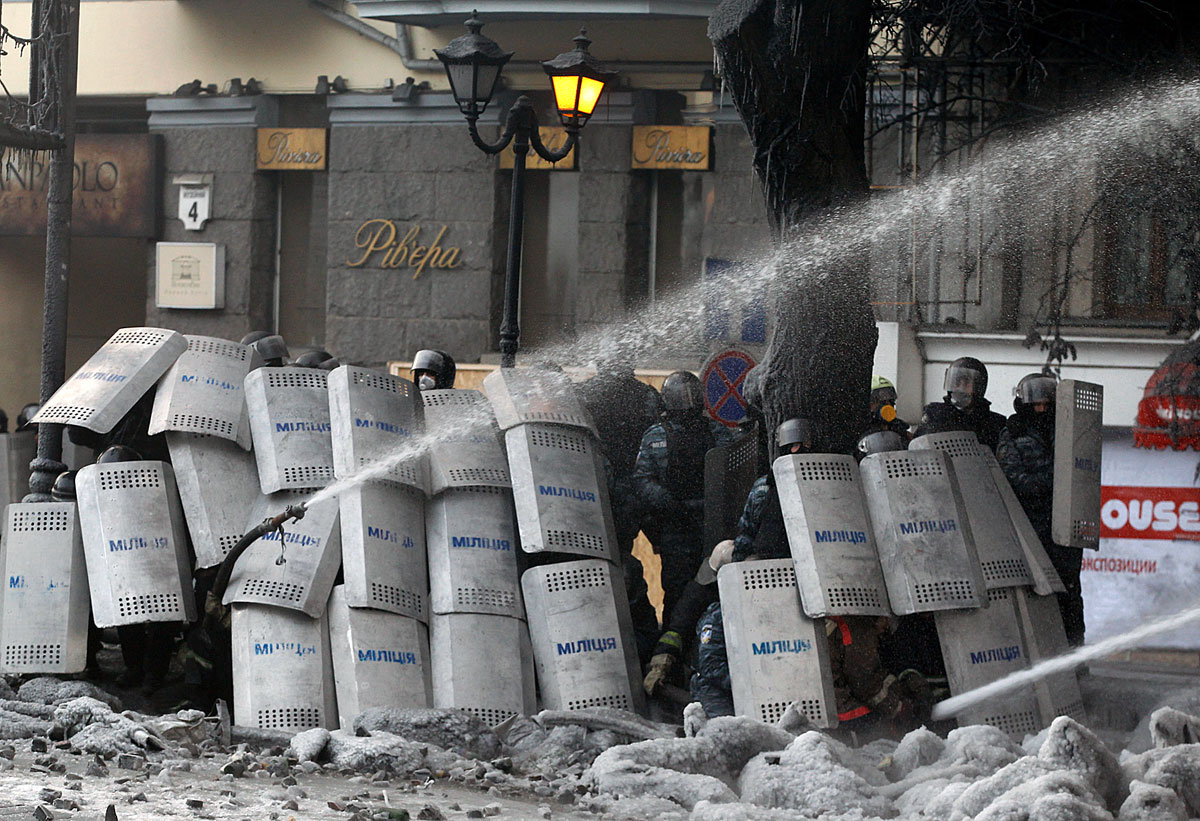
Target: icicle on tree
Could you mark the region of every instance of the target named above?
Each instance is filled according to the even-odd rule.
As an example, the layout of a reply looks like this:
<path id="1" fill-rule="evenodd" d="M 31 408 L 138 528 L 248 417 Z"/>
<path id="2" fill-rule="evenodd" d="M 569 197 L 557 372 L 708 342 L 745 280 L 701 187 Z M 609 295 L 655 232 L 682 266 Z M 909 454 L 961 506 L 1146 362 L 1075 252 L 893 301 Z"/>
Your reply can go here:
<path id="1" fill-rule="evenodd" d="M 847 452 L 864 426 L 877 331 L 870 305 L 866 248 L 837 255 L 842 261 L 835 270 L 805 270 L 799 260 L 803 247 L 789 253 L 789 238 L 800 225 L 834 218 L 837 209 L 867 195 L 868 185 L 864 159 L 864 114 L 871 0 L 722 0 L 709 21 L 709 36 L 714 44 L 720 76 L 747 128 L 754 148 L 754 166 L 763 189 L 772 230 L 780 249 L 776 264 L 782 266 L 769 299 L 773 316 L 765 363 L 764 412 L 770 431 L 787 418 L 804 415 L 815 423 L 820 450 Z"/>

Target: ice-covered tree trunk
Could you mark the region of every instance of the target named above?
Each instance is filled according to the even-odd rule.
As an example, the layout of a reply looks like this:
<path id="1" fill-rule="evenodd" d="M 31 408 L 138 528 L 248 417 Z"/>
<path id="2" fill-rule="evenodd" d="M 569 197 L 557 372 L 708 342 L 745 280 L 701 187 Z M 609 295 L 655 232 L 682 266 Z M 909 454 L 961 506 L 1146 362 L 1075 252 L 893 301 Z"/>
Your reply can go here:
<path id="1" fill-rule="evenodd" d="M 802 415 L 816 423 L 820 449 L 843 452 L 852 446 L 864 423 L 877 333 L 869 300 L 866 249 L 848 249 L 834 265 L 814 271 L 802 262 L 806 242 L 801 229 L 829 219 L 835 210 L 865 198 L 868 188 L 864 159 L 864 94 L 871 0 L 722 0 L 710 20 L 709 35 L 716 50 L 721 77 L 746 125 L 755 150 L 754 166 L 762 185 L 773 232 L 782 249 L 780 271 L 769 300 L 773 314 L 764 385 L 764 414 L 772 431 L 783 420 Z"/>

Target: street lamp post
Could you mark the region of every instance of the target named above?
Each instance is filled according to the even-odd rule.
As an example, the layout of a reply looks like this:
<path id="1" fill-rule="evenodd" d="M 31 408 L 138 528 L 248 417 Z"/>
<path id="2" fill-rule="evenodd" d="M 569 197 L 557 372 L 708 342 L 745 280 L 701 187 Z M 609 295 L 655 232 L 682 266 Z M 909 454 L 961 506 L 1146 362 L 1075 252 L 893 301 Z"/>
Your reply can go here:
<path id="1" fill-rule="evenodd" d="M 579 132 L 593 113 L 605 85 L 617 74 L 605 68 L 587 51 L 591 42 L 583 29 L 574 40 L 575 48 L 541 64 L 551 80 L 559 116 L 568 137 L 560 150 L 550 150 L 541 141 L 538 121 L 531 99 L 522 94 L 509 110 L 504 131 L 495 143 L 486 143 L 478 133 L 477 122 L 491 100 L 503 66 L 512 57 L 512 52 L 505 52 L 491 39 L 481 34 L 482 23 L 473 16 L 465 22 L 469 31 L 435 53 L 444 65 L 456 102 L 467 120 L 470 135 L 475 145 L 487 154 L 497 154 L 512 144 L 514 155 L 503 313 L 500 331 L 501 367 L 513 367 L 519 344 L 519 301 L 524 202 L 524 177 L 526 158 L 531 148 L 547 162 L 556 162 L 565 158 L 577 144 Z"/>

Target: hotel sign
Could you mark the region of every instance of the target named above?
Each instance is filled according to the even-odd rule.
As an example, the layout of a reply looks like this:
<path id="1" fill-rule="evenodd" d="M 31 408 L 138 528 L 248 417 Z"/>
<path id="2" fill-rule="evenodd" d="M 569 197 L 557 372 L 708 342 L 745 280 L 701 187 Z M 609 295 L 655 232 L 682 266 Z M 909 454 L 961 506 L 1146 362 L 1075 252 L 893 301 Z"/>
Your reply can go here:
<path id="1" fill-rule="evenodd" d="M 119 135 L 83 134 L 76 137 L 73 194 L 72 234 L 79 236 L 122 237 L 152 237 L 156 235 L 156 204 L 159 198 L 157 150 L 160 143 L 156 135 Z M 46 200 L 49 182 L 49 154 L 7 151 L 0 166 L 0 235 L 41 235 L 46 231 Z"/>
<path id="2" fill-rule="evenodd" d="M 577 148 L 573 148 L 565 158 L 555 163 L 551 163 L 541 158 L 531 147 L 526 159 L 526 168 L 532 170 L 575 170 L 577 166 Z M 567 134 L 565 128 L 559 127 L 541 127 L 540 136 L 545 147 L 553 151 L 560 150 L 567 140 Z M 499 167 L 503 170 L 511 170 L 514 166 L 515 157 L 511 142 L 499 155 L 500 160 Z"/>
<path id="3" fill-rule="evenodd" d="M 257 133 L 256 165 L 258 170 L 303 170 L 318 171 L 327 169 L 327 131 L 322 128 L 258 128 Z"/>
<path id="4" fill-rule="evenodd" d="M 377 218 L 367 220 L 360 225 L 356 232 L 354 242 L 360 252 L 356 258 L 347 259 L 345 264 L 351 268 L 365 267 L 398 269 L 405 268 L 413 271 L 412 278 L 416 279 L 427 269 L 455 269 L 461 266 L 461 248 L 442 244 L 449 226 L 443 225 L 435 232 L 428 232 L 422 237 L 422 226 L 415 224 L 398 226 L 394 220 Z"/>
<path id="5" fill-rule="evenodd" d="M 634 126 L 632 141 L 632 168 L 636 169 L 705 171 L 711 169 L 711 128 L 704 126 Z"/>

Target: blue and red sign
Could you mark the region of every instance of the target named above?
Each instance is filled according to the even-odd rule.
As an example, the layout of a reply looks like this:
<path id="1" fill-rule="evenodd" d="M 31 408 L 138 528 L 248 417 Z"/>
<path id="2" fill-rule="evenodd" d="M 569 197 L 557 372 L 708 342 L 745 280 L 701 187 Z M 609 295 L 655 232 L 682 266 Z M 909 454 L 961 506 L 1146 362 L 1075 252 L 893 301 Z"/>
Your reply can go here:
<path id="1" fill-rule="evenodd" d="M 742 395 L 742 385 L 747 374 L 757 364 L 750 355 L 741 350 L 729 349 L 715 355 L 708 360 L 701 375 L 706 410 L 712 418 L 728 427 L 734 427 L 746 418 L 746 402 Z"/>

